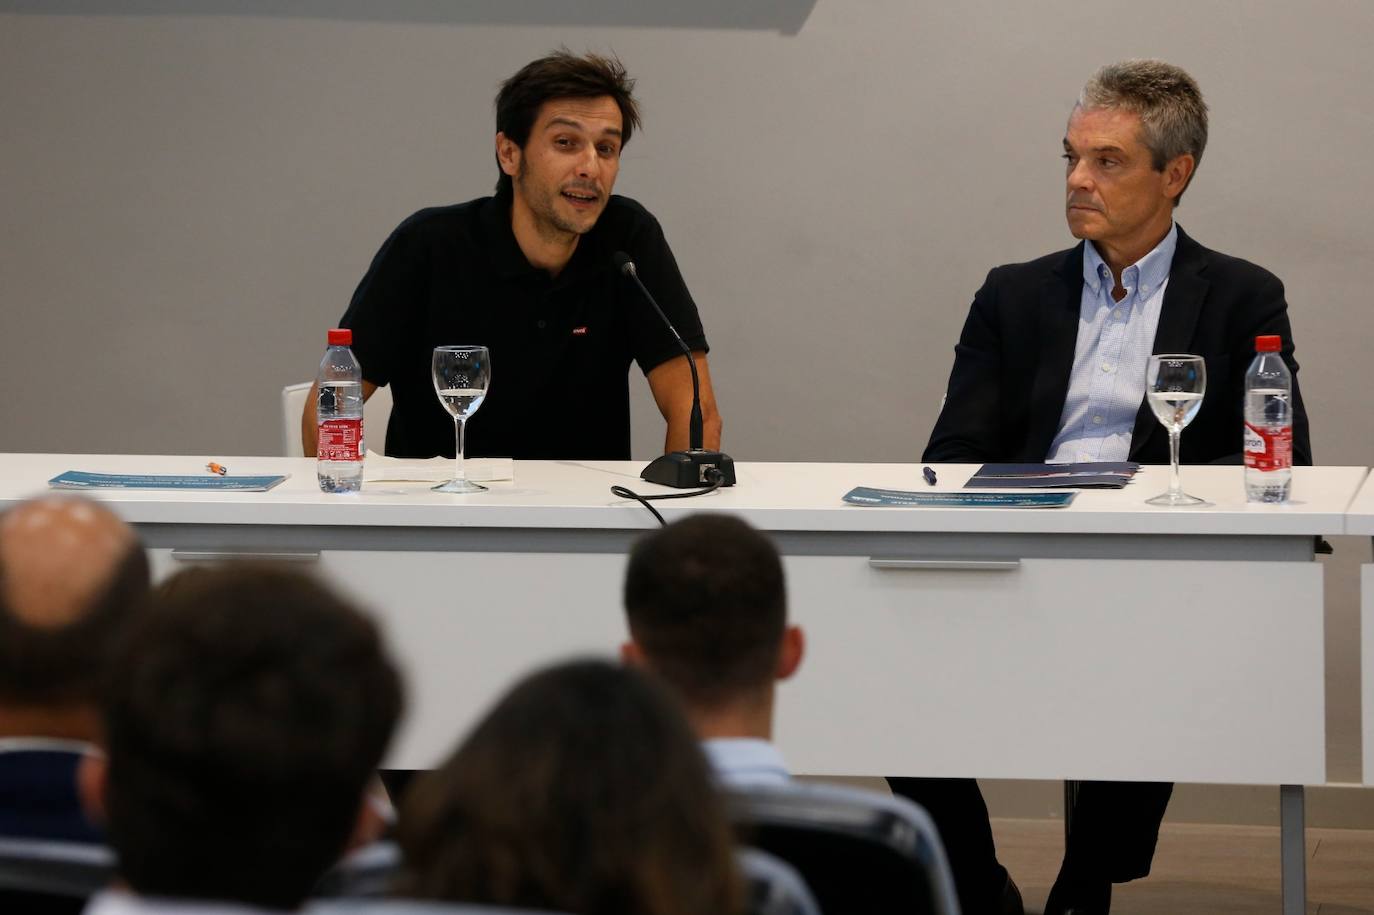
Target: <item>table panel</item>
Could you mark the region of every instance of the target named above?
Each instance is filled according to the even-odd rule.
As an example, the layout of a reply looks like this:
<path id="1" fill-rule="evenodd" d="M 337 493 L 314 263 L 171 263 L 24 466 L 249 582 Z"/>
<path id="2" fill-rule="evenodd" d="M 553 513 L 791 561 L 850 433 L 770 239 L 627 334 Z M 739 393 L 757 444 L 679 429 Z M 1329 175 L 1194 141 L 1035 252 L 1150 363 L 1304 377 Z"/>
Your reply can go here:
<path id="1" fill-rule="evenodd" d="M 808 633 L 808 657 L 779 698 L 777 737 L 793 767 L 806 773 L 1147 780 L 1273 784 L 1321 783 L 1325 778 L 1322 569 L 1313 563 L 1098 560 L 1026 560 L 1007 570 L 877 570 L 860 558 L 788 557 L 787 568 L 795 616 Z"/>

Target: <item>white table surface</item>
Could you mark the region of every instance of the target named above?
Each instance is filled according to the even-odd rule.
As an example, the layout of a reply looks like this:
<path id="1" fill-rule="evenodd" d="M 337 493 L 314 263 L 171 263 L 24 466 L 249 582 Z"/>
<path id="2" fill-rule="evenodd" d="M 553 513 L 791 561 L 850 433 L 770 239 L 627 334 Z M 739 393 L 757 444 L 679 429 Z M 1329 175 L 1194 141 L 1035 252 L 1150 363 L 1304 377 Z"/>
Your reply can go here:
<path id="1" fill-rule="evenodd" d="M 1345 533 L 1358 536 L 1374 536 L 1374 477 L 1368 477 L 1353 500 L 1348 510 Z"/>
<path id="2" fill-rule="evenodd" d="M 1183 488 L 1213 503 L 1199 508 L 1159 508 L 1144 502 L 1168 487 L 1168 467 L 1148 466 L 1123 490 L 1086 490 L 1066 509 L 851 507 L 840 498 L 854 486 L 939 492 L 959 490 L 977 465 L 935 465 L 940 484 L 927 488 L 919 464 L 737 463 L 738 485 L 701 498 L 655 503 L 667 517 L 703 510 L 724 510 L 739 514 L 760 528 L 777 531 L 907 531 L 1296 536 L 1346 533 L 1345 512 L 1368 473 L 1364 467 L 1295 467 L 1292 500 L 1285 506 L 1246 503 L 1238 466 L 1191 466 L 1183 468 Z M 639 504 L 612 496 L 608 487 L 619 483 L 643 494 L 674 491 L 638 480 L 642 462 L 516 462 L 514 481 L 493 483 L 488 493 L 453 495 L 432 493 L 428 484 L 371 483 L 356 495 L 323 494 L 317 487 L 313 459 L 268 457 L 34 454 L 0 454 L 0 507 L 47 490 L 47 480 L 67 470 L 116 473 L 202 474 L 208 459 L 227 465 L 233 475 L 289 474 L 291 478 L 267 493 L 98 490 L 88 494 L 112 505 L 127 521 L 152 524 L 361 525 L 634 529 L 652 527 L 654 521 Z M 1374 506 L 1374 489 L 1366 485 L 1365 494 Z"/>
<path id="3" fill-rule="evenodd" d="M 1194 591 L 1243 595 L 1237 602 L 1212 601 L 1204 615 L 1182 605 L 1097 607 L 1089 597 L 1061 602 L 1056 596 L 1067 573 L 1088 593 L 1151 574 L 1153 563 L 1124 559 L 1064 560 L 1026 558 L 1013 577 L 953 571 L 886 574 L 856 555 L 790 555 L 797 614 L 814 636 L 805 674 L 782 689 L 777 738 L 805 771 L 879 774 L 918 765 L 928 774 L 1051 777 L 1163 778 L 1294 785 L 1322 780 L 1325 769 L 1321 568 L 1292 561 L 1265 586 L 1247 549 L 1226 561 L 1162 562 Z M 738 463 L 738 486 L 699 498 L 657 503 L 667 518 L 703 510 L 729 510 L 778 535 L 840 539 L 899 535 L 1006 535 L 1021 541 L 1049 541 L 1158 542 L 1206 555 L 1220 541 L 1282 543 L 1321 534 L 1374 533 L 1374 488 L 1364 467 L 1295 467 L 1291 503 L 1279 506 L 1246 503 L 1240 467 L 1186 466 L 1182 485 L 1213 504 L 1189 509 L 1157 508 L 1144 501 L 1168 487 L 1168 467 L 1147 466 L 1125 490 L 1082 491 L 1067 509 L 849 507 L 840 497 L 854 486 L 930 491 L 957 491 L 977 467 L 938 464 L 939 486 L 925 487 L 920 464 Z M 619 614 L 591 610 L 615 606 L 620 558 L 532 553 L 474 555 L 396 551 L 360 552 L 320 553 L 331 577 L 372 596 L 413 682 L 411 715 L 393 750 L 393 765 L 430 765 L 516 672 L 570 647 L 605 651 L 622 636 Z M 0 508 L 47 490 L 47 480 L 65 471 L 196 474 L 213 458 L 239 474 L 291 474 L 287 481 L 267 494 L 112 490 L 91 492 L 131 522 L 172 532 L 250 524 L 258 532 L 289 534 L 293 527 L 333 528 L 338 537 L 372 537 L 370 527 L 429 528 L 407 536 L 473 536 L 461 528 L 518 528 L 504 534 L 533 537 L 654 528 L 644 508 L 608 492 L 617 482 L 645 494 L 670 491 L 638 480 L 642 463 L 518 462 L 512 482 L 492 484 L 488 493 L 458 496 L 432 493 L 428 484 L 377 484 L 343 497 L 318 491 L 313 460 L 271 457 L 0 454 Z M 445 582 L 465 560 L 512 593 L 501 615 L 467 614 L 444 603 Z M 1302 788 L 1284 788 L 1285 912 L 1302 912 Z M 579 595 L 576 613 L 549 592 Z M 1094 652 L 1102 644 L 1134 647 L 1115 655 Z M 1237 641 L 1233 635 L 1254 619 L 1253 638 Z"/>

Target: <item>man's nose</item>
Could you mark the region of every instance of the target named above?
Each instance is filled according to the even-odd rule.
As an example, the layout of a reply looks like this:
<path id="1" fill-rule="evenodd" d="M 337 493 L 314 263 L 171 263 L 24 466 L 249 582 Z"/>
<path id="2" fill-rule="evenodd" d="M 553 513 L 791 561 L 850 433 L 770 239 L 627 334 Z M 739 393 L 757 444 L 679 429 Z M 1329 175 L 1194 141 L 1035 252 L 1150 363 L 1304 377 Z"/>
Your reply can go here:
<path id="1" fill-rule="evenodd" d="M 1080 159 L 1072 165 L 1067 174 L 1067 184 L 1070 190 L 1090 190 L 1093 185 L 1091 174 L 1084 160 Z"/>
<path id="2" fill-rule="evenodd" d="M 577 173 L 579 177 L 590 178 L 597 178 L 600 172 L 601 164 L 598 152 L 594 146 L 588 146 L 579 159 L 577 165 Z"/>

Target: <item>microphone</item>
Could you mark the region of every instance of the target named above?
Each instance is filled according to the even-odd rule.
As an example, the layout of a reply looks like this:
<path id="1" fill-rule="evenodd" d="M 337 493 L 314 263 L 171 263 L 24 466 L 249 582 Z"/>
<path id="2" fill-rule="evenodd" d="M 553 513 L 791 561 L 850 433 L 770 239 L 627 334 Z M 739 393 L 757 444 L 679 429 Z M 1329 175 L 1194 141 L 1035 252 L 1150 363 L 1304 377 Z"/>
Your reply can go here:
<path id="1" fill-rule="evenodd" d="M 647 481 L 675 488 L 692 488 L 713 483 L 707 477 L 719 472 L 722 487 L 734 485 L 736 481 L 733 461 L 727 454 L 703 450 L 703 419 L 701 409 L 699 375 L 690 349 L 639 277 L 633 260 L 623 251 L 616 251 L 612 259 L 618 271 L 632 280 L 676 341 L 687 361 L 691 372 L 693 395 L 689 426 L 689 449 L 662 455 L 647 466 L 641 474 L 641 478 Z"/>

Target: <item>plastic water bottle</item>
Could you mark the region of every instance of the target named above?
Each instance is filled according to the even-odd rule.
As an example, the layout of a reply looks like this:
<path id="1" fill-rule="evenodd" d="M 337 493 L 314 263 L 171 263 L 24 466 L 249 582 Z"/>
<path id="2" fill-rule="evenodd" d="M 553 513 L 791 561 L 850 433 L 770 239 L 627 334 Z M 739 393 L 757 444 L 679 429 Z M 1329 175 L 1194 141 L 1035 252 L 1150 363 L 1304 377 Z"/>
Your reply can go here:
<path id="1" fill-rule="evenodd" d="M 317 405 L 317 476 L 321 490 L 327 492 L 355 492 L 362 488 L 365 450 L 363 428 L 363 397 L 361 367 L 351 350 L 352 332 L 348 329 L 331 329 L 328 333 L 328 344 L 317 375 L 318 390 Z"/>
<path id="2" fill-rule="evenodd" d="M 1280 336 L 1257 336 L 1255 343 L 1257 354 L 1245 375 L 1244 428 L 1244 474 L 1248 501 L 1279 503 L 1287 501 L 1290 488 L 1292 457 L 1292 376 L 1280 354 L 1282 343 Z"/>

